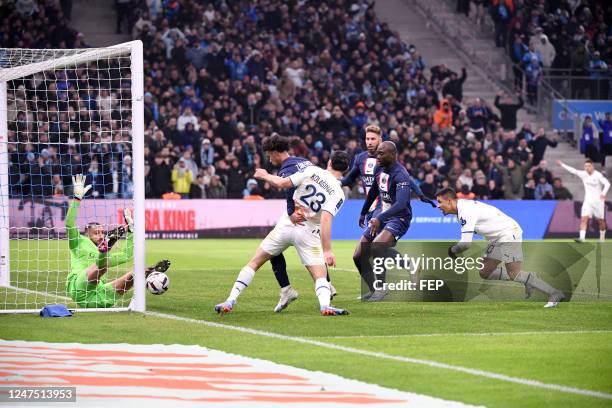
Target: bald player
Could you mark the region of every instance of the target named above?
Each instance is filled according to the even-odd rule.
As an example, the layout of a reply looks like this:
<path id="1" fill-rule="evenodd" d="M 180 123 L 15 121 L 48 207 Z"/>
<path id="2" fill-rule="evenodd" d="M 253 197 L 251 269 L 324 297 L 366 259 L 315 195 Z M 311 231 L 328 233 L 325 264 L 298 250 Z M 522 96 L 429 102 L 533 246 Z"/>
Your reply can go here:
<path id="1" fill-rule="evenodd" d="M 361 299 L 371 301 L 381 301 L 386 295 L 388 291 L 381 286 L 385 279 L 384 273 L 378 277 L 374 276 L 372 265 L 369 260 L 370 254 L 362 252 L 368 249 L 366 243 L 374 243 L 371 255 L 375 257 L 395 256 L 398 252 L 393 249 L 397 242 L 407 231 L 410 225 L 412 217 L 412 210 L 410 202 L 412 188 L 415 189 L 421 201 L 426 202 L 435 207 L 435 203 L 426 197 L 414 183 L 404 166 L 398 162 L 396 145 L 390 141 L 381 142 L 376 151 L 377 163 L 372 184 L 362 208 L 359 223 L 361 227 L 366 227 L 366 217 L 376 199 L 380 200 L 380 209 L 374 212 L 356 249 L 353 258 L 362 278 L 369 288 L 369 294 L 364 295 Z"/>

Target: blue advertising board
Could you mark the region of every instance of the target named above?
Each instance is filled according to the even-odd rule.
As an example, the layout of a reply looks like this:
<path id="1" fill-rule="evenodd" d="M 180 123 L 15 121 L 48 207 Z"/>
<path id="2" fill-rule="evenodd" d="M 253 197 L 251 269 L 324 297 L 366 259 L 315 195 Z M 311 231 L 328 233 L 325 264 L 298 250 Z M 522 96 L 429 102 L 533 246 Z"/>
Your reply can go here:
<path id="1" fill-rule="evenodd" d="M 551 200 L 533 201 L 496 200 L 494 201 L 483 201 L 496 207 L 517 221 L 523 230 L 523 240 L 536 240 L 543 239 L 556 206 L 556 201 Z M 460 236 L 460 229 L 455 215 L 444 217 L 440 210 L 422 202 L 412 200 L 413 218 L 410 228 L 403 238 L 405 240 L 458 240 Z M 358 240 L 364 231 L 358 225 L 359 217 L 363 202 L 362 200 L 348 200 L 333 221 L 332 239 Z"/>
<path id="2" fill-rule="evenodd" d="M 573 120 L 571 112 L 580 114 L 582 120 L 587 115 L 591 116 L 598 129 L 601 130 L 597 122 L 604 119 L 606 112 L 612 112 L 612 101 L 608 100 L 558 100 L 556 99 L 552 101 L 553 109 L 552 125 L 555 130 L 565 130 L 572 131 L 574 128 Z"/>

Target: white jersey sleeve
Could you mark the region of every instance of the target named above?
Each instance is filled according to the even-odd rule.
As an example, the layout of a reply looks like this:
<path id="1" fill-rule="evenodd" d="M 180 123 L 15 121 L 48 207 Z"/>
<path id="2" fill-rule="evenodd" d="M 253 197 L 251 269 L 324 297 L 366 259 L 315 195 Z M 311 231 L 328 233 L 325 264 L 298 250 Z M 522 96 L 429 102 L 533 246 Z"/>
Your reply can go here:
<path id="1" fill-rule="evenodd" d="M 608 192 L 610 188 L 610 183 L 604 175 L 600 172 L 598 172 L 600 184 L 601 184 L 603 188 L 602 188 L 601 192 L 604 196 L 607 195 Z"/>
<path id="2" fill-rule="evenodd" d="M 474 211 L 473 201 L 469 200 L 460 200 L 465 201 L 462 205 L 458 205 L 458 220 L 461 226 L 461 242 L 470 242 L 472 241 L 479 215 L 478 211 Z"/>
<path id="3" fill-rule="evenodd" d="M 312 177 L 312 176 L 316 171 L 317 167 L 315 166 L 308 166 L 297 172 L 289 176 L 290 179 L 294 187 L 297 187 L 301 185 L 304 181 L 305 180 Z"/>
<path id="4" fill-rule="evenodd" d="M 587 175 L 586 171 L 576 169 L 563 163 L 561 163 L 561 166 L 570 173 L 575 175 L 582 179 L 586 178 Z"/>

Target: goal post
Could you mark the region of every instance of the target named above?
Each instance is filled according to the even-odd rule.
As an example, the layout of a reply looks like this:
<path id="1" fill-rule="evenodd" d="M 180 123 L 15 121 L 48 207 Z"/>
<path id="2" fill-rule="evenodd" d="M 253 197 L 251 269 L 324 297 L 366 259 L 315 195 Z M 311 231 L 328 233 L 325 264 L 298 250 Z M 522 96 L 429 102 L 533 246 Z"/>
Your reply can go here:
<path id="1" fill-rule="evenodd" d="M 141 41 L 133 41 L 109 47 L 67 50 L 0 49 L 0 313 L 37 312 L 47 304 L 64 303 L 71 309 L 87 311 L 145 311 L 144 112 L 144 85 L 143 46 Z M 99 285 L 74 278 L 88 261 L 85 256 L 95 256 L 90 247 L 96 238 L 90 239 L 85 230 L 86 225 L 100 224 L 93 229 L 108 231 L 123 223 L 123 208 L 133 209 L 135 231 L 124 236 L 107 254 L 107 271 Z M 72 176 L 82 173 L 92 188 L 77 210 L 71 207 L 72 193 Z M 80 232 L 78 247 L 70 249 L 66 224 L 76 212 L 76 227 Z M 126 278 L 133 270 L 133 288 L 122 295 L 113 285 L 132 281 Z M 71 253 L 80 258 L 79 262 L 71 262 Z M 81 250 L 89 245 L 89 251 Z"/>

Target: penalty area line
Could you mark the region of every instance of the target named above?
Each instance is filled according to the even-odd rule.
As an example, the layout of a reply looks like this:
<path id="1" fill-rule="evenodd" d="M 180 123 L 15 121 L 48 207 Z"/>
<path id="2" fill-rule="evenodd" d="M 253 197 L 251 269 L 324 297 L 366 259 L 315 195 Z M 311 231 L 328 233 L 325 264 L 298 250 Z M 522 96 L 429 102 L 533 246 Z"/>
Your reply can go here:
<path id="1" fill-rule="evenodd" d="M 556 331 L 552 330 L 538 331 L 510 332 L 479 332 L 434 333 L 403 334 L 395 335 L 367 335 L 345 336 L 326 336 L 310 337 L 308 338 L 327 339 L 357 339 L 380 338 L 407 338 L 430 337 L 468 336 L 500 336 L 527 335 L 570 334 L 583 334 L 612 333 L 612 330 L 607 330 L 564 330 Z"/>
<path id="2" fill-rule="evenodd" d="M 302 337 L 292 336 L 239 326 L 229 325 L 205 320 L 201 320 L 163 313 L 146 311 L 145 315 L 185 322 L 261 336 L 331 349 L 364 356 L 425 366 L 459 372 L 476 376 L 545 389 L 560 392 L 580 395 L 603 399 L 612 400 L 612 394 L 603 392 L 583 389 L 557 384 L 548 383 L 481 370 L 429 360 L 393 355 L 334 344 Z"/>

